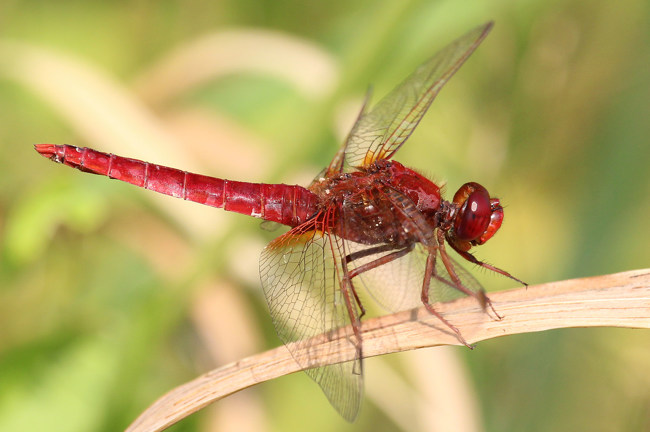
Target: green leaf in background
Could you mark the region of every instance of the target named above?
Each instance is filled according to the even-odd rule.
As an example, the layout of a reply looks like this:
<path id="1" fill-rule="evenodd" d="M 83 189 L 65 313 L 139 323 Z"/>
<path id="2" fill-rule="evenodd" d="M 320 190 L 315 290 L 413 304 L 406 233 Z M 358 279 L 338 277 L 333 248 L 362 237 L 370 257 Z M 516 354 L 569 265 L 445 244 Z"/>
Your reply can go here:
<path id="1" fill-rule="evenodd" d="M 108 207 L 106 199 L 80 181 L 76 186 L 72 186 L 70 177 L 66 182 L 57 176 L 52 180 L 47 182 L 39 189 L 19 198 L 8 215 L 5 228 L 5 245 L 7 257 L 16 263 L 23 264 L 31 261 L 41 256 L 57 229 L 63 227 L 82 233 L 88 233 L 95 230 L 106 218 L 108 214 Z"/>

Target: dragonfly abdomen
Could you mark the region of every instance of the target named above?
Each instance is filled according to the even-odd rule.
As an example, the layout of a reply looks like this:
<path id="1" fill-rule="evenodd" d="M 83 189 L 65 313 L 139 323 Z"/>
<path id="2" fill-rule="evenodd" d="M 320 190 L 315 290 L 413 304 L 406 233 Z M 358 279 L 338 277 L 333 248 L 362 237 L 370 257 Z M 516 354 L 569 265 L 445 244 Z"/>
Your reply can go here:
<path id="1" fill-rule="evenodd" d="M 175 197 L 291 226 L 299 225 L 313 215 L 316 211 L 318 199 L 312 192 L 300 186 L 294 185 L 254 183 L 234 181 L 206 176 L 150 163 L 135 159 L 127 158 L 90 149 L 67 145 L 39 144 L 34 147 L 40 154 L 52 160 L 78 169 L 82 171 L 106 176 L 150 190 Z"/>

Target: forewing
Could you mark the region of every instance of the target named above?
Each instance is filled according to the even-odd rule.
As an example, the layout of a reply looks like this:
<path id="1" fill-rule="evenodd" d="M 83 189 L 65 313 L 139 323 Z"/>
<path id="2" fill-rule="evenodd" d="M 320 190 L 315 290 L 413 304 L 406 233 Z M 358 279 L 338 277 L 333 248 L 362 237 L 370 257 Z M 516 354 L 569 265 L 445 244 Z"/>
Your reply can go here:
<path id="1" fill-rule="evenodd" d="M 351 421 L 356 418 L 360 405 L 362 389 L 361 358 L 321 367 L 314 367 L 317 359 L 309 356 L 296 355 L 309 347 L 309 338 L 337 329 L 350 333 L 350 314 L 343 298 L 340 284 L 341 276 L 339 245 L 340 239 L 319 230 L 310 222 L 295 228 L 271 242 L 262 253 L 260 264 L 261 281 L 275 327 L 280 338 L 285 344 L 298 343 L 287 346 L 302 368 L 309 368 L 305 372 L 320 385 L 330 402 L 344 418 Z M 346 334 L 346 340 L 357 348 L 358 343 L 352 334 Z"/>
<path id="2" fill-rule="evenodd" d="M 486 36 L 494 23 L 490 22 L 475 29 L 453 42 L 416 69 L 414 73 L 381 100 L 368 112 L 363 112 L 353 127 L 345 143 L 345 162 L 352 167 L 365 167 L 378 160 L 391 158 L 413 131 L 443 86 L 473 52 Z"/>

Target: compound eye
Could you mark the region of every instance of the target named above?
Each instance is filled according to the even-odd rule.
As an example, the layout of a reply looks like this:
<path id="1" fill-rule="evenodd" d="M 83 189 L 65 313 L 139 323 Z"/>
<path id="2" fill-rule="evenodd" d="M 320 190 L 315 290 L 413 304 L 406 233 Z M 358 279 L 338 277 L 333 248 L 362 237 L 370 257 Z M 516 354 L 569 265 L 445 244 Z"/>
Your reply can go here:
<path id="1" fill-rule="evenodd" d="M 454 226 L 456 237 L 462 241 L 472 241 L 478 239 L 487 230 L 491 220 L 492 210 L 489 196 L 486 190 L 476 190 L 470 193 L 456 218 Z"/>

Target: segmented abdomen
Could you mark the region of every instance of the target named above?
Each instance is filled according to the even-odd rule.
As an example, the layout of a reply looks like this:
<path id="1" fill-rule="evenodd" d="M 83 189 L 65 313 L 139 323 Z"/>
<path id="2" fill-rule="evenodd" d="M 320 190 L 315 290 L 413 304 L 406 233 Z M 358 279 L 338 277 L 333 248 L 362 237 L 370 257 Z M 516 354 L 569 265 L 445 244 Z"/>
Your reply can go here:
<path id="1" fill-rule="evenodd" d="M 69 145 L 38 144 L 34 147 L 40 154 L 52 160 L 78 169 L 82 171 L 106 176 L 157 192 L 186 200 L 256 217 L 290 226 L 297 226 L 308 219 L 317 212 L 318 197 L 307 189 L 296 185 L 249 183 L 210 177 L 150 163 L 101 152 L 88 148 L 81 148 Z"/>

